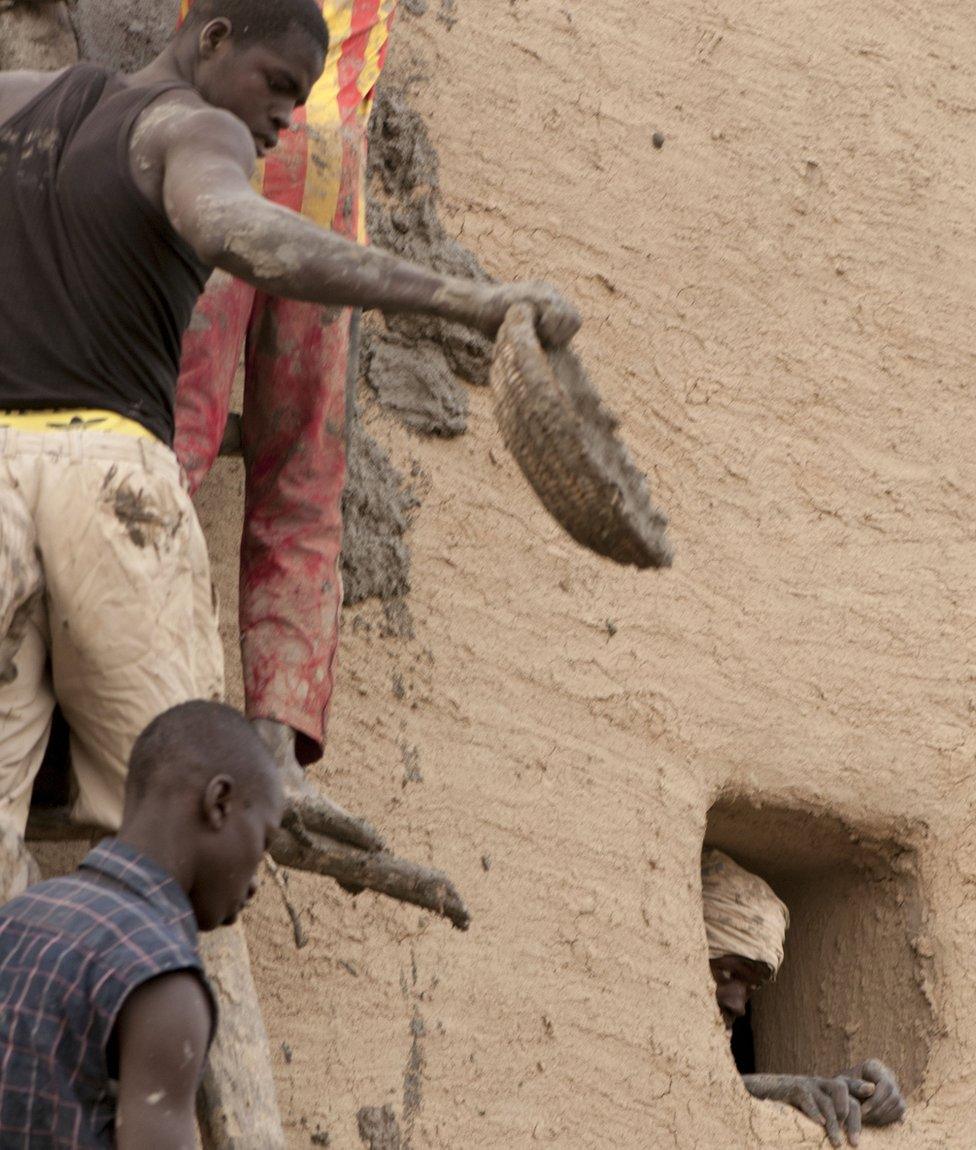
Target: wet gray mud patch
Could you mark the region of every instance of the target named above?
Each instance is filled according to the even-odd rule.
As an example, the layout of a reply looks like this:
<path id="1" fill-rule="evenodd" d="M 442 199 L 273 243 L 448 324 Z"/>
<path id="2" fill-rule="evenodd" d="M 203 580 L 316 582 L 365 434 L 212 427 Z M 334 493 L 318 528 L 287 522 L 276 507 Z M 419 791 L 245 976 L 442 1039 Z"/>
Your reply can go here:
<path id="1" fill-rule="evenodd" d="M 381 1107 L 364 1107 L 359 1110 L 357 1117 L 359 1136 L 368 1150 L 403 1150 L 399 1125 L 392 1106 L 388 1104 Z"/>
<path id="2" fill-rule="evenodd" d="M 380 404 L 395 414 L 405 426 L 424 434 L 454 437 L 466 431 L 469 404 L 467 392 L 459 386 L 443 354 L 434 354 L 421 343 L 403 341 L 392 331 L 381 335 L 367 331 L 364 335 L 363 364 L 365 378 Z"/>
<path id="3" fill-rule="evenodd" d="M 429 317 L 393 316 L 386 321 L 372 320 L 364 331 L 361 370 L 366 402 L 377 402 L 412 430 L 424 435 L 457 436 L 467 430 L 468 394 L 459 379 L 486 386 L 491 358 L 491 342 L 459 325 Z M 368 222 L 371 242 L 400 256 L 429 266 L 442 273 L 484 280 L 489 278 L 474 255 L 446 233 L 440 218 L 438 157 L 422 118 L 411 108 L 402 89 L 389 86 L 379 89 L 370 126 L 368 173 Z M 351 421 L 347 482 L 343 511 L 345 536 L 342 563 L 346 605 L 376 596 L 393 608 L 387 620 L 389 634 L 410 637 L 412 626 L 404 599 L 409 589 L 410 553 L 404 535 L 419 501 L 386 455 L 354 417 Z"/>
<path id="4" fill-rule="evenodd" d="M 77 0 L 72 14 L 83 58 L 129 72 L 145 66 L 164 47 L 177 23 L 179 12 L 179 0 L 111 0 Z"/>
<path id="5" fill-rule="evenodd" d="M 484 280 L 489 278 L 473 253 L 447 234 L 439 215 L 439 161 L 423 120 L 409 105 L 403 90 L 391 86 L 379 90 L 370 125 L 368 170 L 369 184 L 368 223 L 372 243 L 444 274 Z M 467 396 L 455 377 L 480 385 L 487 385 L 492 345 L 482 336 L 459 325 L 428 316 L 390 316 L 385 326 L 372 331 L 367 380 L 380 402 L 402 415 L 406 408 L 408 425 L 429 434 L 452 435 L 462 432 L 466 424 Z M 383 356 L 377 348 L 388 344 L 392 353 Z"/>
<path id="6" fill-rule="evenodd" d="M 403 1110 L 403 1150 L 410 1150 L 416 1121 L 421 1109 L 423 1083 L 426 1060 L 424 1048 L 425 1025 L 418 1009 L 415 1005 L 411 1023 L 411 1046 L 404 1077 Z"/>
<path id="7" fill-rule="evenodd" d="M 353 605 L 371 597 L 399 603 L 410 589 L 410 550 L 404 538 L 413 512 L 420 504 L 403 476 L 392 464 L 388 455 L 364 429 L 357 418 L 351 421 L 347 461 L 347 480 L 343 500 L 344 535 L 342 557 L 342 571 L 345 605 Z"/>

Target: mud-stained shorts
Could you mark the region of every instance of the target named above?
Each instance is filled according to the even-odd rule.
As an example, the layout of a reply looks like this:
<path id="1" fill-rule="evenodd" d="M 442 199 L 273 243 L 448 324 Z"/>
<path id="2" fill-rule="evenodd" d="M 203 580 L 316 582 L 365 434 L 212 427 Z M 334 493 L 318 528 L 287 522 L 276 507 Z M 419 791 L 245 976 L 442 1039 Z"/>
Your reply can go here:
<path id="1" fill-rule="evenodd" d="M 115 830 L 121 818 L 126 763 L 136 736 L 159 712 L 191 698 L 222 698 L 223 661 L 205 541 L 174 453 L 156 440 L 87 431 L 27 433 L 0 427 L 0 819 L 22 833 L 29 813 L 31 790 L 47 744 L 56 699 L 71 728 L 71 755 L 74 783 L 73 818 Z"/>

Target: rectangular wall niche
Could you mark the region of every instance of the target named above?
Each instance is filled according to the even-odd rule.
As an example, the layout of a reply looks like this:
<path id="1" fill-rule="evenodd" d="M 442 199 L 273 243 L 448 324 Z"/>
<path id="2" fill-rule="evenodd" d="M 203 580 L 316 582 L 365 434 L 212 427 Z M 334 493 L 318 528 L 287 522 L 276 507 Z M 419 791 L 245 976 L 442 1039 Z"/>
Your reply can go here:
<path id="1" fill-rule="evenodd" d="M 829 1075 L 868 1057 L 877 1057 L 892 1067 L 907 1094 L 920 1086 L 937 1024 L 924 988 L 931 985 L 931 973 L 915 944 L 923 930 L 924 908 L 914 850 L 903 842 L 880 838 L 876 829 L 862 832 L 829 814 L 762 804 L 753 799 L 739 797 L 719 800 L 709 812 L 704 844 L 717 847 L 766 880 L 791 911 L 791 924 L 786 938 L 785 959 L 777 980 L 755 994 L 751 1014 L 757 1071 Z"/>

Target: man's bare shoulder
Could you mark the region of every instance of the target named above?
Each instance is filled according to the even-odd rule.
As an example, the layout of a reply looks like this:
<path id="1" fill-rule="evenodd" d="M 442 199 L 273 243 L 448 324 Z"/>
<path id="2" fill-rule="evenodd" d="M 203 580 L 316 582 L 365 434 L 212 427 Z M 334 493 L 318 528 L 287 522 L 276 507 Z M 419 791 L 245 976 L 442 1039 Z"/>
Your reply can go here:
<path id="1" fill-rule="evenodd" d="M 15 115 L 40 93 L 62 75 L 65 69 L 51 72 L 27 71 L 13 71 L 0 73 L 0 126 Z"/>
<path id="2" fill-rule="evenodd" d="M 164 186 L 167 179 L 178 166 L 198 173 L 209 159 L 217 156 L 235 163 L 249 179 L 253 170 L 256 157 L 255 143 L 245 125 L 232 114 L 207 104 L 195 91 L 184 89 L 175 89 L 160 96 L 141 113 L 132 134 L 129 153 L 132 175 L 137 185 L 149 201 L 159 208 L 164 208 Z"/>
<path id="3" fill-rule="evenodd" d="M 199 146 L 202 150 L 231 151 L 245 162 L 253 163 L 256 152 L 253 139 L 243 122 L 230 113 L 206 103 L 194 90 L 176 89 L 159 96 L 140 116 L 133 132 L 131 145 L 134 154 L 156 159 L 166 154 L 175 146 Z"/>

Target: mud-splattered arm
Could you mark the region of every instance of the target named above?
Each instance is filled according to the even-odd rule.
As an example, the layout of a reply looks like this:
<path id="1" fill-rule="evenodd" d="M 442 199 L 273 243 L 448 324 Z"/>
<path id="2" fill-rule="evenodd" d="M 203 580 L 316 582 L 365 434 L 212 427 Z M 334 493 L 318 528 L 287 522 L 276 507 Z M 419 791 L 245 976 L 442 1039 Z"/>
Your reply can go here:
<path id="1" fill-rule="evenodd" d="M 540 336 L 546 343 L 558 346 L 568 341 L 580 327 L 580 317 L 573 306 L 548 284 L 498 285 L 442 275 L 377 249 L 365 247 L 318 227 L 305 218 L 258 196 L 248 182 L 255 162 L 255 146 L 245 126 L 227 113 L 210 109 L 185 111 L 178 133 L 161 124 L 169 136 L 164 155 L 163 206 L 176 231 L 188 241 L 203 261 L 228 272 L 267 293 L 329 306 L 344 305 L 394 312 L 421 312 L 460 322 L 493 336 L 512 303 L 526 301 L 536 308 Z"/>

